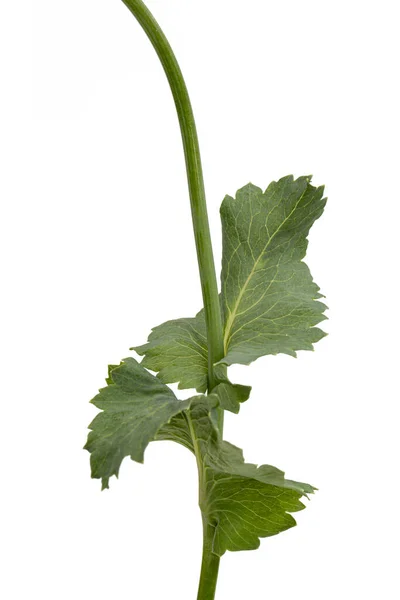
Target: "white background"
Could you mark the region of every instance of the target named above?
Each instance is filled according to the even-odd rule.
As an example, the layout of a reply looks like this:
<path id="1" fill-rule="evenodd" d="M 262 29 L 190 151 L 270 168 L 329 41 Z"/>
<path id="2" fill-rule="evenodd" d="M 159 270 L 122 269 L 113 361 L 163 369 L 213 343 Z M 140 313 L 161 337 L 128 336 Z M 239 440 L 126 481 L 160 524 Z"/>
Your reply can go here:
<path id="1" fill-rule="evenodd" d="M 201 303 L 180 135 L 169 89 L 152 47 L 127 9 L 119 0 L 3 2 L 0 9 L 0 162 L 2 289 L 1 295 L 2 393 L 1 427 L 2 501 L 1 519 L 2 573 L 0 589 L 5 600 L 157 599 L 195 600 L 201 551 L 201 527 L 197 504 L 197 476 L 193 457 L 184 449 L 165 442 L 149 446 L 144 467 L 125 459 L 118 481 L 113 478 L 110 491 L 100 492 L 99 482 L 90 478 L 88 454 L 81 449 L 96 409 L 87 402 L 103 384 L 107 365 L 129 355 L 129 346 L 143 343 L 152 327 L 168 319 L 194 315 Z M 251 366 L 231 369 L 234 381 L 253 384 L 253 396 L 237 416 L 226 416 L 226 438 L 245 449 L 246 459 L 282 467 L 289 477 L 309 481 L 321 489 L 297 518 L 299 527 L 262 542 L 258 552 L 227 553 L 221 564 L 217 600 L 311 600 L 398 599 L 399 482 L 398 352 L 399 87 L 398 2 L 282 0 L 148 0 L 179 58 L 192 97 L 201 144 L 216 260 L 219 269 L 221 236 L 218 210 L 222 198 L 250 181 L 262 187 L 288 173 L 313 174 L 315 184 L 325 183 L 329 200 L 325 214 L 312 230 L 307 261 L 329 304 L 328 337 L 296 360 L 286 356 L 262 358 Z"/>

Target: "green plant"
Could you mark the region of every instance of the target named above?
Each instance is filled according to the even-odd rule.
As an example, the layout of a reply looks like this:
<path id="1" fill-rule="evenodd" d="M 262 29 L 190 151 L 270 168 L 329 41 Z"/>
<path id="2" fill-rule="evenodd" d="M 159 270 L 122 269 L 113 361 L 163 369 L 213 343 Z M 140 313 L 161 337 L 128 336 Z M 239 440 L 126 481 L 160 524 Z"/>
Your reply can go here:
<path id="1" fill-rule="evenodd" d="M 220 295 L 218 291 L 211 243 L 197 133 L 189 97 L 178 63 L 166 38 L 142 0 L 123 0 L 143 28 L 157 52 L 169 81 L 177 109 L 185 153 L 191 205 L 204 308 L 194 317 L 169 321 L 153 329 L 146 344 L 133 348 L 143 359 L 140 364 L 133 358 L 125 358 L 120 365 L 110 365 L 107 384 L 91 402 L 101 410 L 91 424 L 86 448 L 91 454 L 92 477 L 102 479 L 102 489 L 108 488 L 110 477 L 117 474 L 125 456 L 142 463 L 147 444 L 156 440 L 170 440 L 181 444 L 195 455 L 199 474 L 199 503 L 203 521 L 204 541 L 198 600 L 213 600 L 215 593 L 220 557 L 227 551 L 251 550 L 259 546 L 260 538 L 277 534 L 295 525 L 291 513 L 305 508 L 300 499 L 315 490 L 310 485 L 285 479 L 283 472 L 269 465 L 256 466 L 245 462 L 240 449 L 223 440 L 223 418 L 225 409 L 238 414 L 241 403 L 249 398 L 251 387 L 231 383 L 227 375 L 227 366 L 234 364 L 248 364 L 261 356 L 280 353 L 296 356 L 297 350 L 313 350 L 313 344 L 325 335 L 316 325 L 324 319 L 325 305 L 319 301 L 320 294 L 303 259 L 306 251 L 308 230 L 324 210 L 323 187 L 313 187 L 308 176 L 295 179 L 290 175 L 270 184 L 265 192 L 250 183 L 238 191 L 235 198 L 227 196 L 222 203 L 223 253 Z M 181 389 L 195 388 L 199 394 L 184 401 L 178 399 L 166 384 L 178 382 Z"/>

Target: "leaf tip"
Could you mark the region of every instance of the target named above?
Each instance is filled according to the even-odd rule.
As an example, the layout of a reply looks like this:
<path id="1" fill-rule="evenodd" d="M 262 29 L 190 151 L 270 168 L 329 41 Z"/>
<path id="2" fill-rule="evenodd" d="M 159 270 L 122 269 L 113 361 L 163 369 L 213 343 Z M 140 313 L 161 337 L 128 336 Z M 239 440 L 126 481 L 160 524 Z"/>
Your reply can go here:
<path id="1" fill-rule="evenodd" d="M 140 464 L 144 464 L 144 453 L 140 453 L 135 456 L 131 454 L 130 456 L 131 460 Z"/>

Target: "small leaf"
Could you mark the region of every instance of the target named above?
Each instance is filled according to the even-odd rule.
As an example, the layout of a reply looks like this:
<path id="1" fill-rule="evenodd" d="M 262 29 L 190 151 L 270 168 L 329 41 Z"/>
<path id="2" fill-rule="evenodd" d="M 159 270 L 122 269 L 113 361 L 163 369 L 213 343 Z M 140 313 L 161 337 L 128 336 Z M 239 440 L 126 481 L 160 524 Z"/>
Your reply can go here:
<path id="1" fill-rule="evenodd" d="M 210 417 L 210 408 L 207 398 L 199 398 L 194 400 L 189 410 L 190 418 L 195 437 L 196 450 L 201 457 L 202 463 L 200 501 L 200 507 L 209 524 L 214 528 L 213 553 L 222 556 L 226 550 L 235 551 L 257 549 L 260 543 L 259 538 L 275 535 L 292 527 L 297 523 L 290 514 L 305 508 L 299 498 L 313 492 L 315 488 L 307 484 L 286 480 L 283 472 L 269 465 L 258 466 L 244 462 L 242 450 L 220 439 L 219 434 Z"/>
<path id="2" fill-rule="evenodd" d="M 250 184 L 238 191 L 235 199 L 227 196 L 222 203 L 221 210 L 223 233 L 222 304 L 223 308 L 225 357 L 220 362 L 227 365 L 235 363 L 248 364 L 262 355 L 282 353 L 296 356 L 296 350 L 313 350 L 312 345 L 326 334 L 314 326 L 326 318 L 323 313 L 327 306 L 317 300 L 321 295 L 318 287 L 313 281 L 308 268 L 302 260 L 306 253 L 308 232 L 313 223 L 322 214 L 326 201 L 323 197 L 323 187 L 316 188 L 309 184 L 310 177 L 301 177 L 295 181 L 291 175 L 269 185 L 265 193 L 259 188 Z"/>
<path id="3" fill-rule="evenodd" d="M 102 478 L 102 489 L 107 488 L 110 476 L 118 474 L 122 460 L 127 456 L 138 462 L 143 462 L 144 452 L 148 444 L 155 439 L 167 439 L 157 437 L 162 428 L 169 426 L 170 440 L 174 426 L 172 420 L 190 405 L 190 401 L 179 401 L 168 387 L 147 371 L 134 358 L 126 358 L 118 367 L 112 366 L 109 371 L 108 383 L 91 402 L 103 411 L 97 415 L 89 426 L 91 430 L 85 447 L 91 454 L 91 462 L 92 478 Z M 178 441 L 182 444 L 182 433 Z"/>
<path id="4" fill-rule="evenodd" d="M 217 396 L 219 400 L 219 404 L 223 409 L 237 414 L 240 409 L 240 404 L 248 399 L 251 391 L 251 387 L 237 384 L 233 384 L 227 380 L 227 381 L 219 384 L 214 388 L 212 394 Z"/>
<path id="5" fill-rule="evenodd" d="M 193 318 L 185 318 L 169 321 L 153 329 L 146 344 L 131 349 L 144 356 L 141 365 L 157 373 L 160 380 L 165 383 L 172 383 L 179 382 L 179 389 L 186 389 L 193 388 L 200 392 L 205 392 L 207 388 L 208 353 L 205 321 L 203 310 Z"/>

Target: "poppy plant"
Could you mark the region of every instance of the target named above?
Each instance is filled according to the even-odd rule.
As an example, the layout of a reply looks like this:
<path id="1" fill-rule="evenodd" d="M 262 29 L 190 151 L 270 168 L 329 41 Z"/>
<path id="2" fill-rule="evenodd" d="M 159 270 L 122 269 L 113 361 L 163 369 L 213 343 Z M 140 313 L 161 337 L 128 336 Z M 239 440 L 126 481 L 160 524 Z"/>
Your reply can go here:
<path id="1" fill-rule="evenodd" d="M 228 366 L 235 364 L 248 365 L 259 357 L 281 353 L 293 356 L 300 350 L 309 350 L 326 334 L 316 326 L 326 318 L 319 290 L 303 260 L 307 247 L 307 236 L 312 225 L 322 214 L 326 201 L 323 187 L 312 186 L 310 176 L 287 176 L 273 182 L 264 190 L 248 183 L 234 197 L 226 196 L 221 205 L 222 237 L 223 241 L 221 285 L 218 289 L 208 218 L 198 138 L 191 103 L 182 73 L 170 45 L 160 27 L 142 0 L 123 0 L 144 30 L 158 55 L 168 79 L 176 106 L 183 142 L 194 233 L 204 307 L 195 316 L 168 321 L 154 328 L 145 344 L 130 349 L 143 357 L 140 363 L 132 357 L 125 358 L 120 364 L 110 366 L 106 384 L 91 402 L 101 410 L 91 423 L 86 448 L 91 454 L 92 477 L 101 479 L 103 489 L 108 488 L 110 478 L 117 473 L 125 456 L 142 463 L 147 445 L 152 441 L 168 440 L 181 444 L 195 455 L 199 478 L 199 503 L 203 525 L 203 553 L 198 594 L 198 600 L 214 600 L 220 559 L 226 551 L 258 549 L 260 538 L 275 535 L 296 525 L 292 513 L 305 508 L 301 500 L 316 489 L 308 484 L 286 479 L 282 471 L 265 463 L 259 466 L 245 462 L 242 450 L 223 439 L 224 410 L 238 413 L 242 402 L 248 400 L 252 388 L 229 381 Z M 195 389 L 197 394 L 185 400 L 178 400 L 168 383 L 178 383 L 180 389 Z"/>

